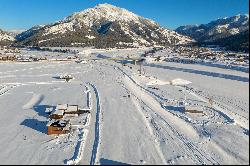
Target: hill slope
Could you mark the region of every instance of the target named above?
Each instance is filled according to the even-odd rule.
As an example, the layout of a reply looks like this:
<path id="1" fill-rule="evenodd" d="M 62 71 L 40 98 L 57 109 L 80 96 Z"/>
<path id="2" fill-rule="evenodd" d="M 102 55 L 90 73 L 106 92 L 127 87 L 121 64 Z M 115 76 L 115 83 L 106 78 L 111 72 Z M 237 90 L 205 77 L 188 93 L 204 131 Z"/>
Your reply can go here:
<path id="1" fill-rule="evenodd" d="M 8 33 L 0 29 L 0 46 L 10 45 L 14 40 L 15 40 L 13 36 L 12 36 Z"/>
<path id="2" fill-rule="evenodd" d="M 243 15 L 238 15 L 231 17 L 227 17 L 216 20 L 211 22 L 207 24 L 182 26 L 176 29 L 176 33 L 177 32 L 181 34 L 189 36 L 201 43 L 219 44 L 220 45 L 228 48 L 229 49 L 237 50 L 237 47 L 239 47 L 239 50 L 247 50 L 248 47 L 245 47 L 249 40 L 247 35 L 249 32 L 249 16 L 250 15 L 247 14 Z"/>
<path id="3" fill-rule="evenodd" d="M 34 27 L 29 30 L 24 32 L 17 36 L 18 44 L 26 45 L 45 46 L 93 46 L 98 48 L 115 47 L 130 47 L 145 46 L 162 45 L 181 44 L 194 41 L 190 38 L 179 34 L 173 31 L 168 30 L 162 27 L 153 21 L 139 16 L 125 9 L 106 4 L 100 4 L 93 8 L 90 8 L 80 12 L 78 12 L 62 20 L 52 24 Z"/>

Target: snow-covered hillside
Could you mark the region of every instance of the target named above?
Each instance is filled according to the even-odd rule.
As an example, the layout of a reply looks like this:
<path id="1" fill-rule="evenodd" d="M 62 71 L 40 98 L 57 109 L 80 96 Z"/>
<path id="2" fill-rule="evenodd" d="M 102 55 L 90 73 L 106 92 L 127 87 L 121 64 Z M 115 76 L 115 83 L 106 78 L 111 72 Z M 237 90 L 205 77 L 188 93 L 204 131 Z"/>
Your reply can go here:
<path id="1" fill-rule="evenodd" d="M 209 42 L 214 41 L 218 39 L 224 38 L 241 33 L 242 32 L 249 30 L 249 15 L 247 14 L 243 15 L 239 15 L 228 17 L 221 18 L 217 20 L 211 22 L 207 24 L 196 25 L 192 25 L 182 26 L 176 29 L 177 32 L 181 34 L 189 36 L 193 38 L 198 41 Z"/>
<path id="2" fill-rule="evenodd" d="M 108 4 L 101 4 L 94 7 L 76 13 L 62 20 L 52 24 L 33 28 L 17 36 L 17 38 L 22 44 L 27 45 L 52 46 L 81 46 L 110 47 L 134 47 L 142 46 L 165 45 L 182 44 L 194 41 L 190 38 L 179 34 L 173 31 L 163 28 L 153 21 L 139 16 L 125 9 Z"/>
<path id="3" fill-rule="evenodd" d="M 14 30 L 9 30 L 8 33 L 15 38 L 15 37 L 25 31 L 27 30 L 21 29 L 12 29 Z"/>
<path id="4" fill-rule="evenodd" d="M 0 42 L 3 41 L 14 41 L 15 40 L 13 36 L 12 36 L 8 33 L 0 29 Z"/>

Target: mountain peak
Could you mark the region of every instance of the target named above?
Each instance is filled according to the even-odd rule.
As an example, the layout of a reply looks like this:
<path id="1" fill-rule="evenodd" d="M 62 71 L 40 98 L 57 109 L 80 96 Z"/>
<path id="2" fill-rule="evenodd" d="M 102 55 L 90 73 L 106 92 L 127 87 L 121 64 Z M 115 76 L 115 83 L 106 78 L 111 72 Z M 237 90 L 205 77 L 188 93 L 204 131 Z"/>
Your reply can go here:
<path id="1" fill-rule="evenodd" d="M 102 3 L 104 4 L 99 4 L 95 7 L 108 8 L 119 8 L 119 7 L 106 3 Z"/>
<path id="2" fill-rule="evenodd" d="M 137 15 L 125 9 L 106 3 L 102 4 L 99 4 L 96 6 L 92 8 L 86 9 L 82 11 L 74 13 L 73 15 L 67 18 L 66 17 L 66 21 L 72 20 L 76 20 L 87 23 L 89 25 L 93 25 L 93 24 L 96 20 L 103 19 L 107 21 L 112 21 L 110 22 L 119 21 L 123 21 L 127 22 L 132 21 L 138 22 L 140 17 Z"/>

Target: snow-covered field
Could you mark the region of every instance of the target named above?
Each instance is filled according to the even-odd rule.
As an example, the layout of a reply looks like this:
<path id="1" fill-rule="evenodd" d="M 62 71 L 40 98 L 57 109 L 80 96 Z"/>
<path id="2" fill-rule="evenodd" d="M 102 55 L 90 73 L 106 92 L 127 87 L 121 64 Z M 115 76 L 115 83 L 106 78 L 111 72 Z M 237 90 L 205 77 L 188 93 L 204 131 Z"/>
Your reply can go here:
<path id="1" fill-rule="evenodd" d="M 139 65 L 135 65 L 129 62 L 123 64 L 119 61 L 105 59 L 96 52 L 87 58 L 87 63 L 77 63 L 73 61 L 61 62 L 29 62 L 25 63 L 9 62 L 0 63 L 0 147 L 0 158 L 1 164 L 128 164 L 249 164 L 249 73 L 230 69 L 224 69 L 220 67 L 197 64 L 186 64 L 171 62 L 149 62 L 142 65 L 143 75 L 138 74 Z M 59 103 L 77 104 L 82 107 L 87 107 L 86 88 L 90 90 L 92 98 L 93 108 L 90 115 L 80 117 L 84 122 L 84 127 L 75 129 L 69 134 L 58 136 L 47 135 L 46 124 L 48 120 L 47 108 L 55 107 Z M 127 50 L 100 51 L 104 57 L 120 58 L 129 56 L 131 57 L 140 55 L 143 51 Z M 68 83 L 58 77 L 66 73 L 73 75 L 74 79 Z M 203 112 L 201 113 L 186 113 L 184 107 L 191 107 Z M 78 55 L 86 58 L 84 53 Z"/>

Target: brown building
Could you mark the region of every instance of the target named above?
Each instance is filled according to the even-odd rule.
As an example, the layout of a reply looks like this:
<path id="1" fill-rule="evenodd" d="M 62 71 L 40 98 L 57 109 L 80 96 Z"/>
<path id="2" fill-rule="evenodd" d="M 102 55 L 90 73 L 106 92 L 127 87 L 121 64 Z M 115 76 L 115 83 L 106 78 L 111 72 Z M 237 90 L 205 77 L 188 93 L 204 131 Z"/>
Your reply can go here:
<path id="1" fill-rule="evenodd" d="M 199 109 L 201 109 L 201 108 L 194 106 L 185 106 L 185 112 L 194 113 L 199 113 L 203 114 L 203 111 Z"/>
<path id="2" fill-rule="evenodd" d="M 69 121 L 61 120 L 52 120 L 50 121 L 49 121 L 47 125 L 48 129 L 48 135 L 52 135 L 55 134 L 59 135 L 61 134 L 65 134 L 69 133 L 70 129 L 69 128 Z"/>
<path id="3" fill-rule="evenodd" d="M 13 61 L 17 60 L 16 56 L 14 55 L 8 55 L 6 56 L 0 56 L 0 61 Z"/>

